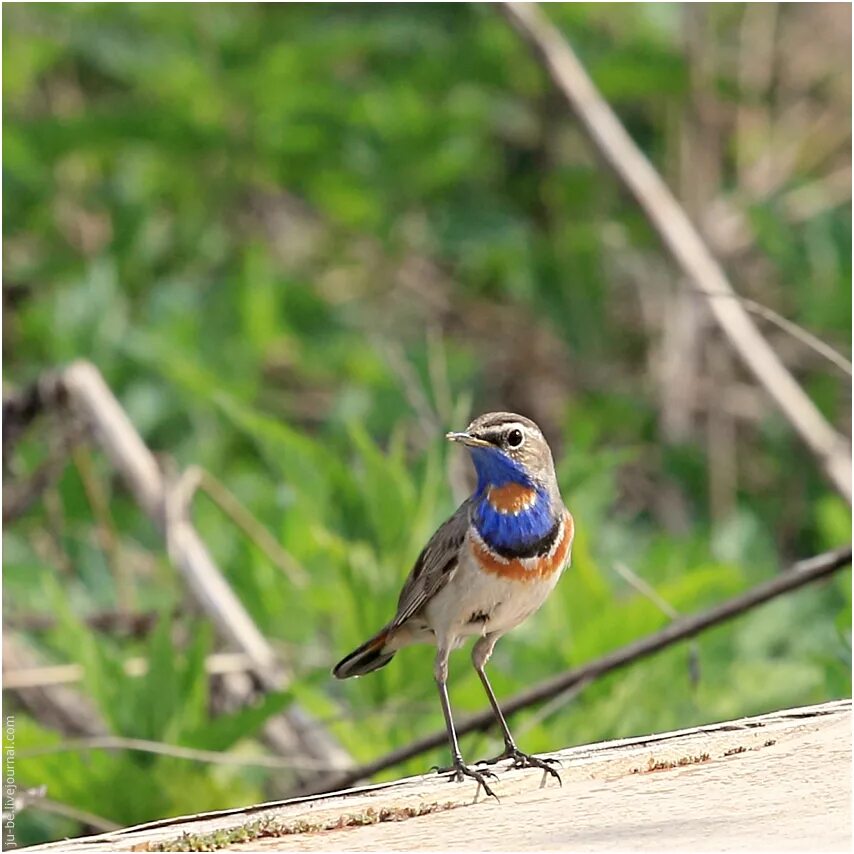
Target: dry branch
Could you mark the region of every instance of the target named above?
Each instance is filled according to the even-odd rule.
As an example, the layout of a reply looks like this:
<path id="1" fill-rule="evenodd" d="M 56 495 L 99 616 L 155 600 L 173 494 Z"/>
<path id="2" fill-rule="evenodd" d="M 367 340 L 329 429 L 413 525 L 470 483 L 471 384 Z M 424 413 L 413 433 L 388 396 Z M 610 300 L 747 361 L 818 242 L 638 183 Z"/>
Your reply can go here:
<path id="1" fill-rule="evenodd" d="M 254 694 L 259 684 L 266 690 L 280 690 L 286 687 L 288 675 L 277 660 L 275 653 L 222 575 L 188 517 L 188 502 L 191 492 L 180 478 L 173 483 L 161 473 L 153 454 L 146 446 L 95 366 L 88 362 L 79 361 L 38 384 L 38 401 L 46 401 L 45 409 L 57 400 L 83 419 L 140 506 L 163 534 L 170 558 L 180 572 L 193 596 L 212 620 L 220 635 L 250 660 L 252 679 L 246 672 L 226 674 L 225 685 L 234 702 L 240 705 Z M 295 760 L 308 758 L 329 767 L 346 768 L 352 765 L 351 758 L 318 723 L 293 703 L 282 715 L 267 721 L 263 736 L 275 751 Z M 24 414 L 19 420 L 28 424 L 39 408 L 33 405 L 19 407 Z"/>
<path id="2" fill-rule="evenodd" d="M 725 622 L 762 604 L 806 585 L 827 577 L 851 563 L 852 550 L 850 545 L 799 562 L 774 578 L 703 612 L 675 620 L 661 630 L 604 655 L 592 662 L 566 671 L 500 703 L 505 717 L 561 694 L 581 683 L 586 683 L 647 657 L 678 642 L 695 636 L 707 629 Z M 444 729 L 410 743 L 358 768 L 346 772 L 311 789 L 312 793 L 344 788 L 446 743 L 447 737 Z M 458 735 L 489 729 L 496 722 L 490 709 L 455 723 Z"/>
<path id="3" fill-rule="evenodd" d="M 43 689 L 55 686 L 69 685 L 82 681 L 84 674 L 83 666 L 76 664 L 44 665 L 39 666 L 7 663 L 4 657 L 3 682 L 3 690 L 23 691 L 36 688 Z M 210 654 L 205 661 L 205 670 L 208 676 L 224 676 L 234 673 L 244 673 L 252 670 L 253 661 L 244 653 L 223 653 Z M 133 677 L 143 676 L 148 672 L 149 662 L 147 658 L 135 657 L 127 660 L 123 663 L 123 669 L 126 675 Z"/>
<path id="4" fill-rule="evenodd" d="M 595 148 L 636 200 L 693 288 L 699 293 L 735 295 L 732 285 L 667 185 L 635 143 L 599 92 L 562 34 L 545 18 L 537 5 L 512 2 L 502 4 L 505 15 L 530 48 L 568 104 Z M 848 442 L 829 424 L 764 339 L 738 299 L 710 299 L 707 303 L 719 326 L 744 363 L 768 393 L 814 455 L 818 458 L 828 479 L 850 504 L 852 500 L 851 452 Z"/>
<path id="5" fill-rule="evenodd" d="M 197 600 L 214 622 L 220 634 L 251 658 L 261 677 L 272 686 L 280 680 L 275 654 L 214 563 L 202 541 L 180 506 L 169 512 L 170 504 L 175 504 L 175 491 L 168 489 L 156 461 L 94 365 L 81 361 L 73 364 L 63 372 L 62 379 L 71 404 L 91 426 L 99 443 L 116 469 L 122 476 L 136 500 L 165 536 L 171 557 Z"/>
<path id="6" fill-rule="evenodd" d="M 75 690 L 55 682 L 21 684 L 17 690 L 17 702 L 31 713 L 34 718 L 46 726 L 73 735 L 89 736 L 102 735 L 106 730 L 106 726 L 95 707 L 87 697 Z M 3 690 L 11 690 L 5 679 L 7 672 L 30 672 L 42 669 L 40 656 L 19 636 L 12 632 L 6 632 L 2 647 L 2 658 L 4 681 Z"/>

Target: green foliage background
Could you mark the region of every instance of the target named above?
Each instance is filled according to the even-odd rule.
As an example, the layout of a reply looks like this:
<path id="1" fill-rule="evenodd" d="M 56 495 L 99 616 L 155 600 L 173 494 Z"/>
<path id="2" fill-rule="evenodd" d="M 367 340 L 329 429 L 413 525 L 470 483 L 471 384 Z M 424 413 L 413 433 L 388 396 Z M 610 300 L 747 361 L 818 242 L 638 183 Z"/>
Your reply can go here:
<path id="1" fill-rule="evenodd" d="M 412 649 L 370 679 L 333 685 L 329 666 L 389 618 L 402 580 L 427 537 L 456 506 L 447 475 L 459 485 L 466 466 L 441 439 L 481 410 L 508 407 L 537 417 L 554 443 L 562 491 L 578 522 L 572 569 L 540 613 L 499 645 L 491 670 L 500 697 L 663 626 L 667 618 L 613 569 L 625 563 L 680 612 L 696 611 L 771 576 L 790 561 L 850 540 L 850 510 L 818 474 L 817 466 L 707 325 L 700 328 L 699 401 L 681 435 L 668 434 L 655 354 L 678 299 L 678 280 L 640 212 L 597 160 L 521 44 L 494 8 L 452 5 L 20 4 L 4 7 L 4 386 L 9 390 L 79 356 L 95 361 L 150 446 L 182 467 L 198 463 L 227 485 L 308 572 L 309 584 L 296 586 L 207 499 L 196 498 L 193 519 L 234 589 L 296 676 L 291 691 L 241 713 L 216 714 L 201 664 L 220 645 L 192 608 L 154 530 L 97 454 L 75 456 L 43 500 L 4 530 L 4 618 L 54 614 L 52 628 L 25 636 L 46 661 L 83 663 L 85 692 L 114 734 L 255 756 L 264 750 L 253 738 L 264 719 L 295 698 L 322 720 L 358 762 L 441 726 L 428 649 Z M 764 28 L 755 6 L 549 5 L 549 9 L 630 131 L 700 221 L 721 198 L 739 213 L 748 247 L 725 257 L 737 287 L 847 352 L 851 328 L 849 196 L 833 196 L 831 179 L 850 166 L 850 42 L 828 7 L 782 7 L 775 15 L 771 83 L 755 88 L 743 68 Z M 700 681 L 691 681 L 685 645 L 596 683 L 561 705 L 520 715 L 513 726 L 526 749 L 536 751 L 822 701 L 850 694 L 850 577 L 846 574 L 774 603 L 699 638 Z M 49 798 L 121 824 L 256 801 L 284 791 L 268 771 L 124 751 L 31 751 L 61 745 L 68 737 L 17 711 L 18 786 L 47 785 Z M 762 327 L 827 417 L 850 435 L 848 379 L 778 330 Z M 85 616 L 116 607 L 159 613 L 158 628 L 143 638 L 112 637 L 85 627 Z M 43 419 L 20 442 L 3 478 L 23 477 L 45 458 L 58 425 Z M 18 815 L 19 844 L 81 832 L 85 825 L 34 808 Z M 460 712 L 484 707 L 481 689 L 463 653 L 452 662 L 452 699 Z M 734 388 L 749 414 L 726 415 L 735 437 L 721 458 L 709 437 Z M 749 168 L 784 147 L 792 157 L 758 190 Z M 82 470 L 88 462 L 109 499 L 107 522 L 94 512 Z M 799 97 L 826 118 L 798 124 L 785 109 Z M 151 659 L 147 677 L 125 677 L 120 662 L 137 654 Z M 439 751 L 387 774 L 416 773 L 445 758 Z M 497 747 L 494 735 L 464 741 L 471 758 Z M 96 532 L 108 522 L 118 543 L 111 555 Z M 714 373 L 708 353 L 724 353 L 725 373 Z M 720 487 L 720 465 L 734 469 L 735 482 Z"/>

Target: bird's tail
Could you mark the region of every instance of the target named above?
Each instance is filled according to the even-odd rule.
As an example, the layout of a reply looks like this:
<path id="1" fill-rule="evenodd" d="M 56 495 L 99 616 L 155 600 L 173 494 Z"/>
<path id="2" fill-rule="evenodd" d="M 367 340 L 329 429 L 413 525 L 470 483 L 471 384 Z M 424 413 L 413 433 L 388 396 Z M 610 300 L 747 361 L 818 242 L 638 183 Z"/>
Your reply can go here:
<path id="1" fill-rule="evenodd" d="M 364 675 L 385 666 L 392 658 L 397 650 L 387 650 L 387 642 L 390 638 L 391 633 L 388 628 L 384 628 L 374 636 L 344 658 L 334 667 L 333 674 L 336 678 L 343 679 Z"/>

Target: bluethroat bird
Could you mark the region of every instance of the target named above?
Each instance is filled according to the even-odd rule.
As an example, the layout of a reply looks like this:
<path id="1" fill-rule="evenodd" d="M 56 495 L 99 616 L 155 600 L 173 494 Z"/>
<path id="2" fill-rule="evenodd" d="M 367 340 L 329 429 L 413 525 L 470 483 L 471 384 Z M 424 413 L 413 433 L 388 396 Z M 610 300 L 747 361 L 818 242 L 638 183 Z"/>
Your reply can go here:
<path id="1" fill-rule="evenodd" d="M 472 661 L 504 737 L 505 751 L 485 764 L 512 758 L 514 767 L 539 767 L 561 780 L 548 761 L 524 753 L 517 748 L 484 669 L 498 639 L 537 610 L 555 587 L 562 572 L 569 563 L 574 530 L 573 518 L 562 502 L 550 449 L 538 426 L 527 417 L 499 411 L 477 417 L 464 432 L 447 433 L 447 439 L 467 446 L 477 473 L 477 489 L 436 532 L 420 554 L 402 588 L 395 616 L 384 628 L 337 664 L 332 673 L 340 679 L 363 675 L 385 666 L 401 648 L 423 641 L 437 646 L 434 671 L 453 760 L 451 779 L 473 778 L 494 796 L 484 777 L 496 775 L 472 768 L 463 762 L 454 726 L 446 684 L 449 654 L 471 636 L 478 638 L 472 649 Z"/>

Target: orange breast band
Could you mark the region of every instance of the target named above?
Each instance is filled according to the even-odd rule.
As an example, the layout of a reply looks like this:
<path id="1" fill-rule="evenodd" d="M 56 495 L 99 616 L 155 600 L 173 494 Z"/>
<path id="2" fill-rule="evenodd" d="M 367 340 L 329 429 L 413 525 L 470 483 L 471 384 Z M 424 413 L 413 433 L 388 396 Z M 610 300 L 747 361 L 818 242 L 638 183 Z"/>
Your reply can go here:
<path id="1" fill-rule="evenodd" d="M 537 558 L 521 559 L 506 559 L 492 552 L 478 536 L 471 541 L 471 548 L 481 568 L 486 572 L 506 578 L 522 581 L 533 581 L 545 579 L 562 569 L 569 559 L 571 546 L 574 534 L 574 525 L 571 513 L 565 512 L 562 534 L 549 553 Z"/>
<path id="2" fill-rule="evenodd" d="M 537 497 L 535 489 L 516 483 L 511 482 L 501 486 L 490 486 L 487 491 L 487 499 L 493 508 L 497 511 L 504 514 L 518 513 L 531 507 L 535 502 Z"/>

